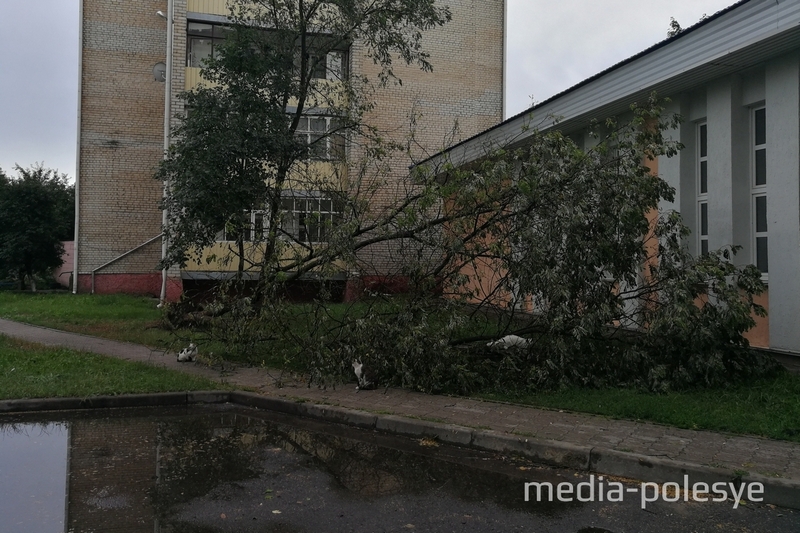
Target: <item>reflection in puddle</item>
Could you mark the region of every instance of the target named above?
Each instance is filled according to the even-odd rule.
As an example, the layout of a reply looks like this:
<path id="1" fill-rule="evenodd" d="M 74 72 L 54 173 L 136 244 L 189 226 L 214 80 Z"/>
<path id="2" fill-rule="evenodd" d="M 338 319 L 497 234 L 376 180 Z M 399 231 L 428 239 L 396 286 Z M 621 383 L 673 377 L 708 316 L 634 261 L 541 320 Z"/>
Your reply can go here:
<path id="1" fill-rule="evenodd" d="M 66 423 L 38 423 L 0 424 L 0 531 L 7 533 L 62 533 L 64 529 L 65 500 L 67 476 L 67 456 L 69 433 Z"/>
<path id="2" fill-rule="evenodd" d="M 0 452 L 4 492 L 2 504 L 3 532 L 61 532 L 65 531 L 186 532 L 238 531 L 433 530 L 438 525 L 459 525 L 459 529 L 481 531 L 487 524 L 526 525 L 531 511 L 553 513 L 558 507 L 526 505 L 521 499 L 523 483 L 539 470 L 526 463 L 497 458 L 493 455 L 339 426 L 222 406 L 191 410 L 129 410 L 54 414 L 70 420 L 37 423 L 37 419 L 51 414 L 5 417 Z M 16 529 L 8 529 L 7 516 L 21 525 Z M 542 475 L 556 478 L 554 471 L 541 469 Z"/>
<path id="3" fill-rule="evenodd" d="M 523 460 L 438 444 L 434 441 L 403 438 L 331 424 L 227 406 L 210 406 L 190 409 L 127 410 L 0 417 L 0 466 L 3 477 L 0 504 L 1 532 L 39 532 L 212 533 L 216 532 L 441 531 L 686 531 L 687 523 L 674 520 L 674 506 L 648 513 L 645 524 L 639 505 L 613 505 L 598 503 L 524 503 L 524 482 L 578 482 L 586 479 L 570 472 L 537 467 Z M 692 522 L 697 514 L 710 523 L 732 525 L 729 506 L 698 506 L 680 510 Z M 747 515 L 755 524 L 770 525 L 770 531 L 792 531 L 798 522 L 776 512 L 771 515 Z M 59 422 L 43 421 L 45 416 L 59 417 Z M 599 521 L 610 529 L 594 527 Z"/>
<path id="4" fill-rule="evenodd" d="M 522 501 L 523 472 L 531 473 L 529 464 L 497 459 L 491 455 L 453 448 L 421 445 L 418 441 L 362 432 L 338 426 L 326 427 L 306 420 L 305 427 L 284 423 L 269 423 L 241 415 L 187 420 L 159 428 L 159 482 L 155 485 L 154 502 L 163 525 L 169 521 L 173 531 L 264 531 L 269 523 L 268 531 L 380 531 L 388 529 L 426 531 L 438 525 L 457 526 L 462 530 L 482 531 L 489 523 L 523 527 L 531 523 L 529 512 L 538 508 Z M 507 473 L 487 471 L 489 466 L 506 468 Z M 538 511 L 554 511 L 553 507 L 541 507 Z"/>

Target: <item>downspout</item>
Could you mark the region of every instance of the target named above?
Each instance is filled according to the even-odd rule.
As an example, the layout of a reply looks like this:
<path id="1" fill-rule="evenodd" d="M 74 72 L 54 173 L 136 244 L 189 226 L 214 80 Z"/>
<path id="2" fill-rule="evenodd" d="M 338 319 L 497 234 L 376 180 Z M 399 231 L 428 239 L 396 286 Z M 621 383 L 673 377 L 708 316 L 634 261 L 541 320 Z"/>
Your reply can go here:
<path id="1" fill-rule="evenodd" d="M 502 115 L 501 119 L 504 120 L 507 118 L 507 97 L 506 93 L 507 89 L 507 74 L 509 69 L 508 64 L 508 0 L 503 0 L 503 41 L 502 64 L 502 77 L 501 100 Z"/>
<path id="2" fill-rule="evenodd" d="M 79 25 L 78 48 L 78 80 L 77 103 L 77 129 L 76 152 L 75 187 L 74 191 L 75 195 L 74 245 L 73 252 L 72 294 L 77 294 L 79 274 L 78 268 L 79 242 L 79 235 L 80 177 L 81 142 L 82 90 L 82 86 L 83 72 L 82 68 L 83 48 L 83 28 L 84 24 L 83 17 L 83 0 L 79 1 Z"/>
<path id="3" fill-rule="evenodd" d="M 168 156 L 168 152 L 170 144 L 170 122 L 172 89 L 173 67 L 173 44 L 174 22 L 174 0 L 168 0 L 167 15 L 167 37 L 165 95 L 164 118 L 164 143 L 163 147 L 165 160 Z M 166 232 L 168 217 L 167 208 L 162 209 L 162 231 L 164 235 L 162 239 L 162 261 L 166 259 L 168 243 Z M 168 270 L 166 267 L 162 269 L 162 283 L 160 297 L 160 306 L 164 304 L 166 300 L 168 273 Z M 165 179 L 163 193 L 163 197 L 166 198 L 168 185 Z"/>

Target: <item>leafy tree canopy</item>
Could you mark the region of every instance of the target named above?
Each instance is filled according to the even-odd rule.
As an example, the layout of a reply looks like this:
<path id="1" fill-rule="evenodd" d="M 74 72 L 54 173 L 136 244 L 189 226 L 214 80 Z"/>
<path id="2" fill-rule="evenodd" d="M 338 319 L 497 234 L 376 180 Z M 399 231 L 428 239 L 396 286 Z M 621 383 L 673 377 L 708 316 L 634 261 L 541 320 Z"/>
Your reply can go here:
<path id="1" fill-rule="evenodd" d="M 33 281 L 35 275 L 47 276 L 52 269 L 61 265 L 63 251 L 62 241 L 74 239 L 74 185 L 69 184 L 67 176 L 38 164 L 29 168 L 16 167 L 17 177 L 9 177 L 0 170 L 0 274 L 16 277 L 24 290 L 26 279 Z"/>

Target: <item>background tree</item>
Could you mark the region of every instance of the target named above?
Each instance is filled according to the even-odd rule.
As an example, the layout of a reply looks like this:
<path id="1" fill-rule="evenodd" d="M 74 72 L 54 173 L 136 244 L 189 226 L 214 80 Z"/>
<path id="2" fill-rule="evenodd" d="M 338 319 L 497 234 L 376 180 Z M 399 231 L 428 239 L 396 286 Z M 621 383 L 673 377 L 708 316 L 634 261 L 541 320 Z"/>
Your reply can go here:
<path id="1" fill-rule="evenodd" d="M 16 167 L 17 177 L 8 177 L 0 171 L 0 272 L 18 279 L 22 291 L 26 286 L 26 279 L 31 282 L 31 287 L 35 290 L 35 275 L 48 276 L 52 270 L 62 264 L 63 241 L 72 239 L 74 235 L 74 185 L 70 184 L 66 175 L 39 165 L 28 168 Z"/>

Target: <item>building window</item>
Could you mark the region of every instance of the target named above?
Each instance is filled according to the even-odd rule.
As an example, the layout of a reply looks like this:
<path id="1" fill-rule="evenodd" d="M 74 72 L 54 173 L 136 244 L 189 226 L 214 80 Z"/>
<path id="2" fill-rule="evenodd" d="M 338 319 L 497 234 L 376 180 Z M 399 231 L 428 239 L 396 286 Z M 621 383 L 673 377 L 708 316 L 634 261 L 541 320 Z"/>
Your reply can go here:
<path id="1" fill-rule="evenodd" d="M 203 67 L 203 61 L 217 55 L 217 48 L 225 38 L 226 34 L 230 32 L 230 28 L 223 25 L 193 22 L 188 22 L 187 27 L 187 67 Z"/>
<path id="2" fill-rule="evenodd" d="M 752 111 L 752 131 L 751 135 L 752 143 L 751 185 L 753 222 L 753 262 L 763 274 L 768 273 L 768 244 L 767 199 L 766 188 L 768 176 L 767 169 L 766 109 L 762 107 Z"/>
<path id="3" fill-rule="evenodd" d="M 754 201 L 755 225 L 754 229 L 755 251 L 755 263 L 758 269 L 763 273 L 768 273 L 768 246 L 767 223 L 767 199 L 766 195 L 754 195 Z"/>
<path id="4" fill-rule="evenodd" d="M 344 154 L 344 135 L 338 131 L 341 127 L 339 121 L 336 117 L 322 116 L 302 116 L 295 133 L 295 138 L 299 143 L 308 147 L 308 158 L 314 160 L 324 160 L 341 159 Z"/>
<path id="5" fill-rule="evenodd" d="M 333 198 L 312 196 L 310 192 L 308 196 L 295 196 L 282 198 L 281 205 L 283 212 L 283 218 L 281 228 L 286 235 L 299 242 L 316 243 L 328 242 L 331 228 L 338 224 L 341 217 L 341 209 Z"/>
<path id="6" fill-rule="evenodd" d="M 232 30 L 228 25 L 193 22 L 187 22 L 187 67 L 202 67 L 205 59 L 217 57 L 218 47 Z M 310 76 L 314 79 L 343 80 L 347 75 L 348 50 L 334 50 L 329 52 L 323 57 L 319 55 L 308 54 L 309 61 L 315 62 Z M 295 59 L 295 68 L 299 69 L 300 64 L 298 52 Z"/>
<path id="7" fill-rule="evenodd" d="M 708 243 L 708 156 L 707 123 L 700 123 L 697 128 L 698 147 L 697 190 L 698 218 L 698 252 L 702 255 L 707 254 L 709 250 Z"/>
<path id="8" fill-rule="evenodd" d="M 344 79 L 346 74 L 347 52 L 340 50 L 329 51 L 325 56 L 308 54 L 308 62 L 312 65 L 311 76 L 312 79 L 325 79 L 335 81 Z M 301 67 L 300 56 L 299 51 L 295 57 L 295 75 L 298 75 Z"/>
<path id="9" fill-rule="evenodd" d="M 240 238 L 244 242 L 257 242 L 263 240 L 265 232 L 265 226 L 267 219 L 264 211 L 260 210 L 249 211 L 249 219 L 244 224 L 242 228 L 238 223 L 230 222 L 226 225 L 224 229 L 217 234 L 216 240 L 224 242 L 238 242 Z"/>

